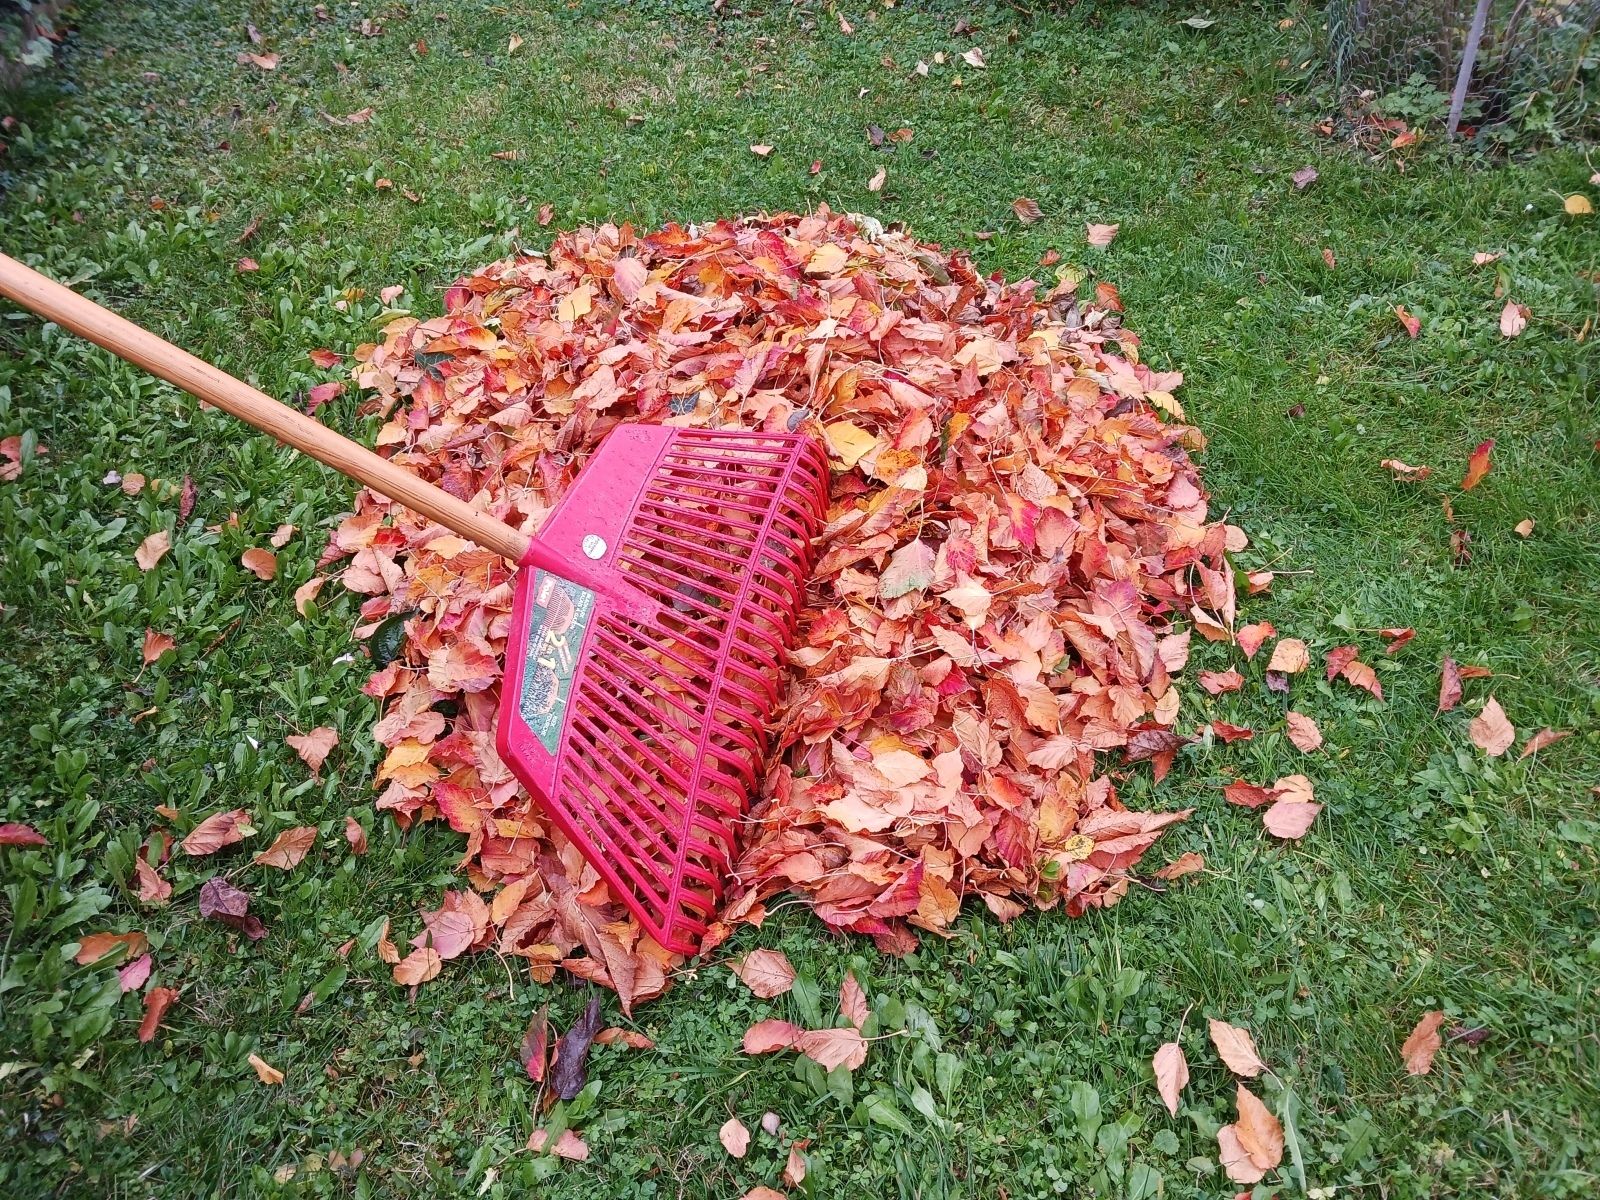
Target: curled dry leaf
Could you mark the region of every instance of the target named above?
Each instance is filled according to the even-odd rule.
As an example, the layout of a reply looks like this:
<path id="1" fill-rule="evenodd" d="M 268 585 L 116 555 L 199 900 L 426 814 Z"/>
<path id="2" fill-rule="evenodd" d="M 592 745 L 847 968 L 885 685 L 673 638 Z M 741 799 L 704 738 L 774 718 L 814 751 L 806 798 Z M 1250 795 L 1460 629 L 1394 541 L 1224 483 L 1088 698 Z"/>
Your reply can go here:
<path id="1" fill-rule="evenodd" d="M 789 991 L 795 981 L 796 973 L 786 956 L 780 951 L 765 949 L 757 949 L 730 964 L 730 968 L 755 995 L 762 998 L 773 998 Z"/>
<path id="2" fill-rule="evenodd" d="M 284 1078 L 283 1072 L 273 1067 L 258 1055 L 252 1052 L 248 1056 L 249 1065 L 253 1068 L 262 1084 L 270 1086 L 282 1085 Z"/>
<path id="3" fill-rule="evenodd" d="M 985 69 L 987 65 L 982 48 L 974 47 L 962 53 L 961 58 L 967 65 L 977 69 Z"/>
<path id="4" fill-rule="evenodd" d="M 1447 654 L 1441 661 L 1441 676 L 1437 712 L 1442 713 L 1452 710 L 1459 702 L 1462 696 L 1462 677 L 1457 663 Z"/>
<path id="5" fill-rule="evenodd" d="M 1155 878 L 1170 882 L 1204 870 L 1205 860 L 1201 854 L 1194 852 L 1185 852 L 1171 862 L 1158 869 L 1155 873 Z"/>
<path id="6" fill-rule="evenodd" d="M 1420 1076 L 1430 1072 L 1436 1055 L 1442 1045 L 1442 1039 L 1438 1031 L 1446 1015 L 1440 1010 L 1425 1012 L 1401 1046 L 1401 1058 L 1409 1075 Z"/>
<path id="7" fill-rule="evenodd" d="M 1087 243 L 1091 246 L 1103 248 L 1109 246 L 1116 238 L 1120 229 L 1120 223 L 1103 224 L 1087 223 L 1085 227 Z"/>
<path id="8" fill-rule="evenodd" d="M 1179 1043 L 1175 1041 L 1163 1044 L 1154 1055 L 1152 1065 L 1158 1092 L 1170 1115 L 1176 1117 L 1178 1109 L 1180 1094 L 1189 1081 L 1189 1072 L 1186 1057 Z"/>
<path id="9" fill-rule="evenodd" d="M 1409 338 L 1415 339 L 1420 336 L 1421 327 L 1420 320 L 1401 305 L 1395 305 L 1393 311 L 1404 328 Z"/>
<path id="10" fill-rule="evenodd" d="M 261 54 L 246 52 L 241 52 L 236 55 L 236 61 L 241 65 L 251 65 L 263 71 L 274 71 L 281 60 L 279 54 L 272 52 Z"/>
<path id="11" fill-rule="evenodd" d="M 839 1000 L 840 1013 L 858 1030 L 862 1029 L 871 1013 L 863 990 L 852 972 L 847 970 L 841 984 Z"/>
<path id="12" fill-rule="evenodd" d="M 1578 216 L 1591 215 L 1594 211 L 1592 203 L 1585 194 L 1575 193 L 1565 196 L 1563 203 L 1563 209 L 1569 215 Z"/>
<path id="13" fill-rule="evenodd" d="M 250 815 L 245 809 L 236 809 L 214 814 L 206 819 L 180 842 L 182 849 L 191 856 L 204 856 L 224 847 L 237 843 L 255 832 L 250 823 Z"/>
<path id="14" fill-rule="evenodd" d="M 361 856 L 366 854 L 368 850 L 368 835 L 363 825 L 352 816 L 347 816 L 345 828 L 345 836 L 352 853 L 356 856 Z"/>
<path id="15" fill-rule="evenodd" d="M 1519 336 L 1526 328 L 1529 316 L 1529 311 L 1526 306 L 1520 305 L 1508 299 L 1499 317 L 1499 326 L 1502 336 L 1509 339 Z"/>
<path id="16" fill-rule="evenodd" d="M 154 568 L 169 551 L 171 546 L 171 540 L 169 532 L 163 529 L 150 534 L 141 542 L 134 555 L 137 564 L 141 570 L 147 572 Z"/>
<path id="17" fill-rule="evenodd" d="M 137 1032 L 138 1042 L 147 1044 L 154 1038 L 165 1015 L 179 994 L 176 989 L 158 986 L 150 989 L 146 994 L 144 1015 Z"/>
<path id="18" fill-rule="evenodd" d="M 299 865 L 315 842 L 318 831 L 316 826 L 305 826 L 288 829 L 280 833 L 268 848 L 255 856 L 253 863 L 288 871 Z"/>
<path id="19" fill-rule="evenodd" d="M 558 1099 L 571 1100 L 581 1092 L 587 1080 L 586 1069 L 590 1047 L 601 1026 L 600 1005 L 598 998 L 591 998 L 579 1019 L 556 1041 L 550 1079 L 551 1087 Z"/>
<path id="20" fill-rule="evenodd" d="M 719 1129 L 718 1138 L 727 1153 L 735 1159 L 744 1159 L 750 1144 L 750 1132 L 736 1116 L 728 1119 Z"/>
<path id="21" fill-rule="evenodd" d="M 1042 219 L 1042 212 L 1037 202 L 1030 198 L 1024 197 L 1019 197 L 1011 203 L 1012 211 L 1023 225 L 1032 225 Z"/>
<path id="22" fill-rule="evenodd" d="M 1572 730 L 1557 730 L 1547 727 L 1532 736 L 1523 747 L 1519 755 L 1519 760 L 1525 759 L 1555 743 L 1572 735 Z"/>
<path id="23" fill-rule="evenodd" d="M 286 736 L 285 741 L 297 754 L 314 775 L 320 778 L 320 771 L 328 756 L 338 744 L 339 739 L 336 729 L 324 726 L 313 729 L 306 733 Z"/>
<path id="24" fill-rule="evenodd" d="M 1389 469 L 1397 479 L 1409 479 L 1415 481 L 1426 480 L 1432 473 L 1432 468 L 1427 466 L 1413 466 L 1395 458 L 1386 458 L 1380 461 L 1380 466 Z"/>
<path id="25" fill-rule="evenodd" d="M 1301 639 L 1285 637 L 1279 640 L 1276 644 L 1266 669 L 1270 671 L 1291 674 L 1299 673 L 1307 669 L 1310 663 L 1309 653 L 1305 643 Z"/>
<path id="26" fill-rule="evenodd" d="M 1208 1021 L 1209 1034 L 1219 1056 L 1227 1067 L 1236 1075 L 1247 1078 L 1253 1078 L 1261 1074 L 1266 1068 L 1257 1051 L 1251 1035 L 1247 1030 L 1213 1018 Z"/>
<path id="27" fill-rule="evenodd" d="M 200 915 L 239 930 L 256 942 L 265 936 L 265 929 L 259 918 L 249 914 L 250 899 L 248 894 L 220 874 L 207 880 L 200 888 L 198 904 Z"/>
<path id="28" fill-rule="evenodd" d="M 271 545 L 275 548 L 281 548 L 291 539 L 297 528 L 295 524 L 285 523 L 279 525 L 274 531 L 269 540 Z"/>
<path id="29" fill-rule="evenodd" d="M 1304 753 L 1311 753 L 1322 747 L 1323 739 L 1317 723 L 1310 717 L 1290 709 L 1286 714 L 1287 734 L 1289 741 Z"/>
<path id="30" fill-rule="evenodd" d="M 655 1044 L 649 1037 L 636 1031 L 613 1026 L 602 1030 L 595 1036 L 593 1043 L 603 1045 L 621 1044 L 632 1049 L 645 1050 L 653 1048 Z"/>
<path id="31" fill-rule="evenodd" d="M 253 547 L 243 552 L 240 560 L 242 565 L 263 581 L 270 581 L 275 577 L 277 569 L 277 557 L 272 551 L 258 547 Z"/>
<path id="32" fill-rule="evenodd" d="M 1514 531 L 1519 536 L 1525 538 L 1529 537 L 1535 529 L 1535 521 L 1530 518 L 1526 518 L 1514 525 Z"/>
<path id="33" fill-rule="evenodd" d="M 1469 735 L 1473 743 L 1491 757 L 1499 757 L 1507 751 L 1515 740 L 1516 732 L 1497 700 L 1491 694 L 1478 716 L 1469 723 Z"/>

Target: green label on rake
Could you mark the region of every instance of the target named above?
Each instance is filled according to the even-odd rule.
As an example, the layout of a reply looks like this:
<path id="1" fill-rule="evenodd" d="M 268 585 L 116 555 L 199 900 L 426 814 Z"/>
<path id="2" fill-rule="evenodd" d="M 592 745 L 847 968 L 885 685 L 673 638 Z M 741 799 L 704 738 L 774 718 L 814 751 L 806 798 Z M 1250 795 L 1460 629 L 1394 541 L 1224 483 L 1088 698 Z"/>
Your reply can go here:
<path id="1" fill-rule="evenodd" d="M 520 700 L 520 715 L 549 753 L 556 754 L 565 722 L 577 660 L 594 608 L 594 592 L 557 576 L 539 570 L 535 576 Z"/>

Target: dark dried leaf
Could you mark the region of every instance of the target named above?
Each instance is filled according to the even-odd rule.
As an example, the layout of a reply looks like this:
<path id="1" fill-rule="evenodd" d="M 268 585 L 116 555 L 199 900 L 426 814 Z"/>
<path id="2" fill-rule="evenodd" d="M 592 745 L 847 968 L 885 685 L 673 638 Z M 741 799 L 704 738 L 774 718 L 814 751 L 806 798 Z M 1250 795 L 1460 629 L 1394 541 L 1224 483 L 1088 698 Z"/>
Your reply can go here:
<path id="1" fill-rule="evenodd" d="M 550 1069 L 550 1084 L 558 1099 L 569 1100 L 575 1098 L 585 1085 L 587 1057 L 592 1040 L 601 1027 L 600 1000 L 596 997 L 590 999 L 581 1018 L 554 1045 L 554 1060 Z"/>

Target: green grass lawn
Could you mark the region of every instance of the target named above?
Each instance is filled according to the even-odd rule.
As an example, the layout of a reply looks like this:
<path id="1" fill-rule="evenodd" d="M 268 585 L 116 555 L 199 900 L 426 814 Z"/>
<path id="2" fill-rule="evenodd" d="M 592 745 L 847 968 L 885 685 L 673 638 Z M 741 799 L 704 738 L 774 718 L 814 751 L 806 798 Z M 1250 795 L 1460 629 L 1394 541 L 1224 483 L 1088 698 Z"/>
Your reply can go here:
<path id="1" fill-rule="evenodd" d="M 49 448 L 0 491 L 0 819 L 39 827 L 48 850 L 0 849 L 0 1192 L 7 1196 L 733 1196 L 780 1179 L 784 1143 L 759 1131 L 742 1162 L 716 1142 L 723 1121 L 777 1112 L 788 1137 L 812 1138 L 805 1196 L 1214 1196 L 1234 1193 L 1216 1165 L 1216 1127 L 1233 1117 L 1232 1081 L 1203 1039 L 1207 1014 L 1250 1027 L 1273 1071 L 1258 1090 L 1289 1127 L 1290 1153 L 1258 1194 L 1585 1196 L 1600 1188 L 1600 804 L 1600 533 L 1594 328 L 1600 221 L 1562 212 L 1594 169 L 1571 150 L 1500 166 L 1456 161 L 1431 146 L 1369 158 L 1314 132 L 1319 110 L 1286 72 L 1304 62 L 1304 13 L 1230 4 L 1202 31 L 1179 24 L 1194 7 L 1084 2 L 1057 12 L 915 3 L 827 8 L 776 3 L 713 19 L 703 5 L 508 4 L 312 5 L 88 2 L 61 64 L 0 104 L 19 124 L 0 135 L 0 246 L 285 399 L 325 379 L 305 351 L 370 341 L 383 285 L 406 284 L 402 305 L 434 314 L 454 273 L 583 222 L 627 218 L 640 226 L 828 202 L 973 250 L 985 268 L 1026 276 L 1048 248 L 1117 285 L 1147 361 L 1188 376 L 1178 398 L 1211 439 L 1202 465 L 1216 505 L 1256 539 L 1240 563 L 1285 573 L 1244 611 L 1323 650 L 1354 641 L 1378 667 L 1386 701 L 1303 675 L 1294 704 L 1320 721 L 1329 748 L 1307 761 L 1276 735 L 1186 750 L 1160 787 L 1139 767 L 1121 786 L 1132 807 L 1198 807 L 1149 860 L 1202 851 L 1207 874 L 1072 922 L 1056 911 L 1001 927 L 977 906 L 952 937 L 891 961 L 789 906 L 724 950 L 782 947 L 803 975 L 790 997 L 756 1001 L 723 966 L 706 962 L 634 1017 L 656 1049 L 597 1048 L 588 1091 L 564 1110 L 593 1152 L 579 1165 L 523 1152 L 537 1099 L 515 1056 L 528 1015 L 545 1001 L 564 1028 L 588 998 L 585 986 L 538 986 L 488 954 L 457 961 L 411 1001 L 372 952 L 382 917 L 436 904 L 460 849 L 442 825 L 402 832 L 372 813 L 373 717 L 352 600 L 332 585 L 305 619 L 290 602 L 351 496 L 350 484 L 31 317 L 0 308 L 0 431 Z M 263 832 L 316 822 L 320 847 L 292 874 L 241 869 L 270 935 L 254 945 L 197 916 L 195 891 L 222 858 L 176 866 L 173 904 L 147 914 L 128 891 L 133 858 L 160 804 L 197 818 L 247 805 Z M 889 1031 L 852 1079 L 738 1053 L 741 1031 L 760 1018 L 816 1019 L 850 967 Z M 99 928 L 147 930 L 160 984 L 184 989 L 158 1038 L 138 1044 L 139 998 L 62 950 Z M 1326 808 L 1303 843 L 1276 845 L 1216 785 L 1307 769 Z M 1465 726 L 1492 690 L 1524 738 L 1547 724 L 1576 734 L 1527 761 L 1485 758 Z M 1282 713 L 1255 660 L 1246 692 L 1214 700 L 1186 687 L 1186 718 L 1268 726 Z M 1430 1076 L 1407 1078 L 1397 1048 L 1430 1008 L 1486 1038 L 1448 1041 Z M 1176 1120 L 1156 1100 L 1148 1061 L 1184 1016 L 1192 1079 Z M 1456 712 L 1435 715 L 1440 656 L 1492 667 Z M 323 780 L 312 780 L 282 739 L 324 723 L 342 735 Z M 283 522 L 300 526 L 265 584 L 238 563 Z M 1494 437 L 1494 472 L 1470 494 L 1454 491 L 1471 446 Z M 143 574 L 132 552 L 155 529 L 173 530 L 173 554 Z M 349 393 L 320 414 L 346 433 L 371 434 Z M 140 670 L 146 626 L 175 634 L 177 653 Z M 1497 325 L 1507 295 L 1531 309 L 1528 331 L 1507 341 Z M 1442 494 L 1472 538 L 1470 562 L 1454 563 Z M 365 859 L 345 853 L 343 822 L 352 811 L 372 832 Z M 1394 483 L 1383 457 L 1434 466 L 1426 484 Z M 1084 221 L 1122 223 L 1110 250 L 1085 247 Z M 1387 658 L 1375 630 L 1413 625 L 1416 640 Z M 873 149 L 867 125 L 915 130 L 910 143 Z M 111 471 L 155 480 L 136 498 L 101 480 Z M 264 1088 L 245 1060 L 255 1051 L 287 1075 Z M 184 522 L 171 489 L 188 474 L 199 498 Z M 1046 217 L 1025 228 L 1009 207 L 1032 196 Z M 1224 647 L 1204 646 L 1189 673 L 1230 662 Z M 234 59 L 269 49 L 282 57 L 271 73 Z M 1423 322 L 1413 341 L 1391 311 L 1399 303 Z"/>

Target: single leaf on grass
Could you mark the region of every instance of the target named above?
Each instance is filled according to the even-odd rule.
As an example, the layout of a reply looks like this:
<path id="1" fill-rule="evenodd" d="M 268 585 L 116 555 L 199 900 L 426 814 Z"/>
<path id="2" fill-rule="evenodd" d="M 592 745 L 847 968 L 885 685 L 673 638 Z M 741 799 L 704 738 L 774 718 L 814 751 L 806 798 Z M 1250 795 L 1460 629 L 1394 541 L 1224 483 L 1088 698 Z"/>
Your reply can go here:
<path id="1" fill-rule="evenodd" d="M 783 1184 L 789 1188 L 799 1187 L 803 1182 L 807 1173 L 807 1163 L 802 1151 L 809 1143 L 809 1139 L 800 1139 L 790 1145 L 782 1177 Z"/>
<path id="2" fill-rule="evenodd" d="M 177 989 L 157 986 L 153 988 L 146 994 L 144 1015 L 138 1030 L 137 1037 L 139 1042 L 147 1044 L 154 1038 L 165 1015 L 178 995 Z"/>
<path id="3" fill-rule="evenodd" d="M 240 560 L 242 565 L 264 581 L 270 581 L 275 577 L 277 568 L 277 557 L 272 551 L 258 547 L 253 547 L 243 552 Z"/>
<path id="4" fill-rule="evenodd" d="M 1404 328 L 1409 338 L 1414 340 L 1419 337 L 1421 329 L 1420 320 L 1412 314 L 1402 305 L 1394 305 L 1393 312 Z"/>
<path id="5" fill-rule="evenodd" d="M 1322 807 L 1319 803 L 1285 799 L 1279 799 L 1263 812 L 1263 824 L 1270 834 L 1288 840 L 1298 840 L 1307 833 Z"/>
<path id="6" fill-rule="evenodd" d="M 253 864 L 274 867 L 286 871 L 291 870 L 303 860 L 316 840 L 318 831 L 316 825 L 291 828 L 280 833 L 269 847 L 255 856 Z"/>
<path id="7" fill-rule="evenodd" d="M 165 530 L 159 530 L 145 537 L 136 550 L 134 556 L 137 564 L 141 570 L 147 572 L 154 568 L 169 551 L 171 547 L 170 534 Z"/>
<path id="8" fill-rule="evenodd" d="M 866 186 L 868 191 L 875 193 L 881 191 L 886 181 L 887 172 L 885 167 L 880 166 L 876 172 L 868 182 Z"/>
<path id="9" fill-rule="evenodd" d="M 1547 727 L 1532 735 L 1519 753 L 1519 761 L 1526 758 L 1571 735 L 1571 730 L 1557 730 Z"/>
<path id="10" fill-rule="evenodd" d="M 1241 627 L 1235 635 L 1235 641 L 1247 658 L 1252 659 L 1267 639 L 1275 636 L 1277 631 L 1270 621 L 1262 621 Z"/>
<path id="11" fill-rule="evenodd" d="M 123 993 L 141 988 L 149 978 L 153 965 L 152 954 L 146 953 L 121 966 L 118 971 L 119 987 Z"/>
<path id="12" fill-rule="evenodd" d="M 1502 336 L 1509 339 L 1518 337 L 1527 326 L 1529 315 L 1527 307 L 1508 299 L 1499 317 L 1499 326 Z"/>
<path id="13" fill-rule="evenodd" d="M 1021 223 L 1025 225 L 1032 225 L 1042 219 L 1042 212 L 1037 202 L 1031 198 L 1019 197 L 1011 203 L 1011 209 Z"/>
<path id="14" fill-rule="evenodd" d="M 1154 1055 L 1152 1065 L 1158 1092 L 1170 1115 L 1177 1116 L 1180 1094 L 1189 1081 L 1189 1072 L 1186 1057 L 1179 1043 L 1175 1041 L 1163 1044 Z"/>
<path id="15" fill-rule="evenodd" d="M 586 1064 L 590 1046 L 601 1025 L 599 998 L 591 998 L 578 1021 L 556 1041 L 550 1073 L 550 1084 L 558 1099 L 570 1100 L 576 1097 L 586 1084 Z"/>
<path id="16" fill-rule="evenodd" d="M 1244 677 L 1235 669 L 1230 667 L 1228 670 L 1220 672 L 1212 671 L 1201 671 L 1198 678 L 1201 688 L 1213 696 L 1240 690 L 1244 684 Z"/>
<path id="17" fill-rule="evenodd" d="M 283 523 L 276 528 L 268 540 L 274 548 L 280 548 L 286 544 L 297 530 L 297 526 L 291 523 Z"/>
<path id="18" fill-rule="evenodd" d="M 1170 882 L 1204 870 L 1205 860 L 1201 854 L 1192 851 L 1181 854 L 1171 862 L 1158 869 L 1155 873 L 1155 878 Z"/>
<path id="19" fill-rule="evenodd" d="M 605 1045 L 621 1044 L 633 1049 L 644 1050 L 653 1048 L 655 1044 L 653 1040 L 639 1032 L 618 1027 L 607 1027 L 599 1032 L 593 1040 L 594 1044 Z"/>
<path id="20" fill-rule="evenodd" d="M 1492 468 L 1491 455 L 1495 443 L 1495 439 L 1488 439 L 1478 444 L 1469 456 L 1467 470 L 1461 484 L 1462 490 L 1470 490 L 1476 487 Z"/>
<path id="21" fill-rule="evenodd" d="M 775 1019 L 766 1019 L 752 1026 L 743 1034 L 742 1051 L 748 1055 L 758 1055 L 794 1048 L 803 1031 L 791 1022 Z"/>
<path id="22" fill-rule="evenodd" d="M 1217 1019 L 1211 1018 L 1208 1023 L 1210 1037 L 1222 1061 L 1234 1074 L 1247 1078 L 1259 1076 L 1266 1068 L 1256 1049 L 1252 1036 L 1247 1030 Z"/>
<path id="23" fill-rule="evenodd" d="M 548 1004 L 544 1004 L 531 1018 L 520 1047 L 519 1058 L 529 1079 L 535 1083 L 542 1083 L 545 1076 L 548 1052 L 549 1023 L 548 1018 Z"/>
<path id="24" fill-rule="evenodd" d="M 258 1055 L 252 1052 L 248 1056 L 249 1065 L 254 1069 L 261 1083 L 268 1086 L 274 1086 L 281 1085 L 284 1080 L 283 1072 L 273 1067 Z"/>
<path id="25" fill-rule="evenodd" d="M 1120 223 L 1103 224 L 1087 223 L 1085 227 L 1086 231 L 1086 241 L 1091 246 L 1102 248 L 1107 247 L 1114 241 L 1120 229 Z"/>
<path id="26" fill-rule="evenodd" d="M 866 1056 L 867 1044 L 858 1030 L 853 1027 L 802 1031 L 794 1041 L 794 1048 L 800 1053 L 816 1062 L 828 1071 L 842 1065 L 851 1072 L 861 1066 Z"/>
<path id="27" fill-rule="evenodd" d="M 79 965 L 88 965 L 98 961 L 119 948 L 125 952 L 125 958 L 132 959 L 144 953 L 148 945 L 147 936 L 141 931 L 117 934 L 100 932 L 85 935 L 78 939 L 79 948 L 73 960 Z"/>
<path id="28" fill-rule="evenodd" d="M 400 956 L 398 948 L 389 936 L 390 924 L 389 918 L 385 917 L 375 948 L 380 960 L 389 965 L 394 965 L 400 962 Z"/>
<path id="29" fill-rule="evenodd" d="M 307 615 L 307 605 L 315 601 L 323 586 L 326 582 L 326 577 L 320 576 L 314 576 L 295 589 L 293 596 L 294 604 L 298 614 L 303 617 Z"/>
<path id="30" fill-rule="evenodd" d="M 250 814 L 244 809 L 235 809 L 214 814 L 206 819 L 183 839 L 180 844 L 185 853 L 194 856 L 208 855 L 220 849 L 238 842 L 255 832 L 250 823 Z"/>
<path id="31" fill-rule="evenodd" d="M 175 640 L 169 635 L 147 627 L 145 634 L 141 655 L 144 665 L 150 665 L 158 661 L 166 652 L 175 648 Z"/>
<path id="32" fill-rule="evenodd" d="M 252 65 L 263 71 L 275 71 L 281 60 L 279 54 L 275 52 L 260 54 L 245 52 L 239 52 L 236 56 L 236 61 L 241 65 Z"/>
<path id="33" fill-rule="evenodd" d="M 1387 642 L 1386 654 L 1393 655 L 1414 638 L 1416 632 L 1414 628 L 1408 627 L 1388 627 L 1379 629 L 1379 636 Z"/>
<path id="34" fill-rule="evenodd" d="M 974 47 L 962 53 L 961 58 L 967 65 L 979 69 L 986 69 L 987 64 L 981 47 Z"/>
<path id="35" fill-rule="evenodd" d="M 429 947 L 414 950 L 394 965 L 393 978 L 398 985 L 415 986 L 429 981 L 436 977 L 442 968 L 443 960 L 438 952 Z"/>
<path id="36" fill-rule="evenodd" d="M 1443 1010 L 1425 1012 L 1401 1046 L 1401 1057 L 1408 1074 L 1414 1076 L 1424 1075 L 1431 1071 L 1435 1056 L 1442 1045 L 1442 1040 L 1438 1032 L 1444 1018 Z"/>
<path id="37" fill-rule="evenodd" d="M 31 847 L 48 845 L 48 840 L 29 825 L 13 822 L 0 823 L 0 846 Z"/>
<path id="38" fill-rule="evenodd" d="M 858 1030 L 862 1029 L 871 1013 L 863 990 L 852 972 L 847 970 L 840 987 L 839 1002 L 840 1013 Z"/>
<path id="39" fill-rule="evenodd" d="M 742 1195 L 738 1200 L 788 1200 L 784 1193 L 764 1185 L 758 1185 Z"/>
<path id="40" fill-rule="evenodd" d="M 1242 1084 L 1237 1084 L 1236 1101 L 1238 1116 L 1235 1126 L 1239 1141 L 1254 1166 L 1265 1172 L 1279 1166 L 1284 1150 L 1284 1134 L 1280 1122 L 1266 1107 L 1264 1103 Z"/>
<path id="41" fill-rule="evenodd" d="M 1288 740 L 1304 753 L 1314 752 L 1322 746 L 1323 740 L 1318 724 L 1310 717 L 1290 709 L 1285 716 Z"/>
<path id="42" fill-rule="evenodd" d="M 342 360 L 340 355 L 325 347 L 309 350 L 307 356 L 314 365 L 322 369 L 330 369 L 338 365 Z"/>
<path id="43" fill-rule="evenodd" d="M 736 1116 L 730 1118 L 719 1129 L 718 1138 L 727 1153 L 736 1159 L 744 1159 L 750 1144 L 750 1135 L 748 1130 Z"/>
<path id="44" fill-rule="evenodd" d="M 329 381 L 312 386 L 307 393 L 307 400 L 304 410 L 308 416 L 314 416 L 321 407 L 343 394 L 345 385 L 339 381 Z"/>
<path id="45" fill-rule="evenodd" d="M 345 831 L 345 836 L 352 853 L 356 856 L 361 856 L 366 854 L 368 850 L 368 836 L 364 827 L 352 816 L 347 816 Z"/>
<path id="46" fill-rule="evenodd" d="M 1514 531 L 1519 536 L 1525 538 L 1529 537 L 1535 529 L 1535 521 L 1530 518 L 1525 518 L 1513 527 Z"/>
<path id="47" fill-rule="evenodd" d="M 1306 644 L 1301 639 L 1284 637 L 1277 642 L 1266 668 L 1266 670 L 1290 674 L 1300 673 L 1309 667 L 1310 660 Z"/>
<path id="48" fill-rule="evenodd" d="M 332 727 L 316 727 L 304 734 L 288 735 L 284 740 L 298 755 L 315 777 L 320 778 L 320 771 L 329 754 L 339 744 L 338 732 Z"/>
<path id="49" fill-rule="evenodd" d="M 534 1153 L 543 1152 L 549 1145 L 549 1151 L 553 1156 L 570 1161 L 586 1161 L 589 1157 L 589 1148 L 579 1135 L 570 1129 L 565 1130 L 550 1144 L 548 1131 L 541 1128 L 531 1133 L 526 1149 Z"/>
<path id="50" fill-rule="evenodd" d="M 255 942 L 265 936 L 265 928 L 257 917 L 248 914 L 250 899 L 247 893 L 219 875 L 207 880 L 200 888 L 198 904 L 200 915 L 237 929 Z"/>
<path id="51" fill-rule="evenodd" d="M 1492 757 L 1498 757 L 1504 754 L 1514 742 L 1516 735 L 1514 728 L 1496 699 L 1491 694 L 1478 716 L 1469 722 L 1469 735 L 1473 743 Z"/>
<path id="52" fill-rule="evenodd" d="M 1581 193 L 1573 193 L 1565 197 L 1563 203 L 1564 211 L 1569 215 L 1578 216 L 1591 215 L 1594 210 L 1591 201 Z"/>
<path id="53" fill-rule="evenodd" d="M 774 147 L 768 144 L 751 144 L 748 149 L 759 158 L 767 158 L 773 151 Z"/>
<path id="54" fill-rule="evenodd" d="M 1457 663 L 1447 655 L 1442 658 L 1440 688 L 1436 712 L 1442 713 L 1452 710 L 1459 702 L 1462 696 L 1462 676 Z"/>
<path id="55" fill-rule="evenodd" d="M 134 864 L 138 884 L 137 897 L 141 902 L 159 904 L 167 902 L 172 894 L 172 885 L 161 877 L 141 853 L 135 856 Z"/>
<path id="56" fill-rule="evenodd" d="M 757 996 L 763 998 L 773 998 L 788 992 L 793 985 L 796 977 L 796 972 L 782 952 L 768 949 L 758 949 L 729 964 L 732 971 Z"/>
<path id="57" fill-rule="evenodd" d="M 1429 477 L 1432 473 L 1432 468 L 1428 466 L 1416 466 L 1410 465 L 1401 460 L 1393 458 L 1382 459 L 1379 465 L 1392 471 L 1396 479 L 1407 479 L 1419 482 Z"/>

